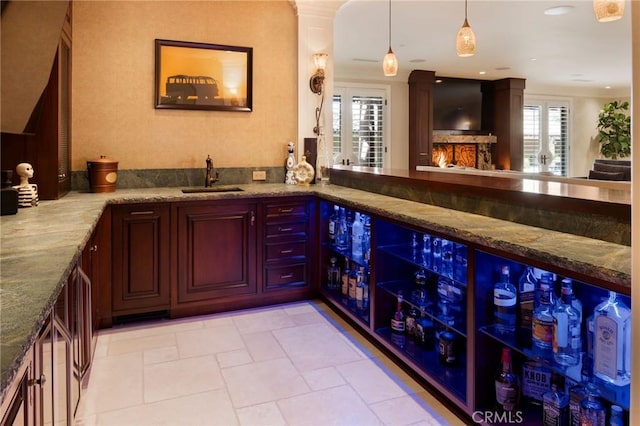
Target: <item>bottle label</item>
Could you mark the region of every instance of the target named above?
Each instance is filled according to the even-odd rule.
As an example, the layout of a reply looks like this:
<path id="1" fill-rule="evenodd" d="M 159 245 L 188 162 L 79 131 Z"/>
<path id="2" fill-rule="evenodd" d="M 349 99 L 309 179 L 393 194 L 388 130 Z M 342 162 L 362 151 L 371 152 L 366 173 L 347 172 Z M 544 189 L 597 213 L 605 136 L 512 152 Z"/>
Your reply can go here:
<path id="1" fill-rule="evenodd" d="M 563 312 L 559 312 L 554 315 L 553 320 L 553 337 L 552 341 L 554 354 L 558 352 L 559 348 L 567 348 L 569 341 L 569 334 L 568 315 Z"/>
<path id="2" fill-rule="evenodd" d="M 335 223 L 334 221 L 330 221 L 329 224 L 329 236 L 330 240 L 334 240 L 335 238 Z"/>
<path id="3" fill-rule="evenodd" d="M 595 318 L 594 359 L 594 372 L 613 379 L 617 379 L 618 366 L 617 362 L 618 358 L 617 348 L 618 332 L 618 325 L 615 320 L 604 315 L 600 315 Z"/>
<path id="4" fill-rule="evenodd" d="M 396 320 L 394 317 L 391 321 L 391 329 L 395 332 L 405 333 L 405 321 L 403 320 Z"/>
<path id="5" fill-rule="evenodd" d="M 341 292 L 342 295 L 347 295 L 348 293 L 348 274 L 346 273 L 344 273 L 342 277 L 342 281 Z"/>
<path id="6" fill-rule="evenodd" d="M 543 408 L 543 426 L 560 426 L 565 424 L 566 422 L 563 415 L 565 410 L 553 403 L 546 403 Z"/>
<path id="7" fill-rule="evenodd" d="M 496 399 L 497 403 L 506 411 L 511 411 L 516 408 L 517 396 L 517 388 L 512 385 L 508 383 L 504 383 L 498 380 L 495 381 Z"/>
<path id="8" fill-rule="evenodd" d="M 499 306 L 507 307 L 508 306 L 515 306 L 516 302 L 516 297 L 515 293 L 502 289 L 494 289 L 494 305 Z"/>
<path id="9" fill-rule="evenodd" d="M 362 301 L 364 298 L 364 287 L 362 286 L 357 286 L 356 289 L 356 293 L 355 297 L 357 301 Z"/>
<path id="10" fill-rule="evenodd" d="M 543 343 L 549 346 L 552 344 L 553 336 L 553 322 L 534 318 L 533 321 L 532 334 L 533 340 L 538 342 Z"/>
<path id="11" fill-rule="evenodd" d="M 357 282 L 355 276 L 352 276 L 348 278 L 348 295 L 350 299 L 355 299 L 356 297 L 356 292 Z"/>
<path id="12" fill-rule="evenodd" d="M 521 291 L 519 294 L 519 300 L 520 320 L 521 318 L 520 325 L 521 327 L 527 329 L 531 329 L 532 323 L 532 315 L 534 308 L 534 293 L 533 289 L 530 291 Z"/>
<path id="13" fill-rule="evenodd" d="M 550 371 L 541 366 L 524 364 L 522 368 L 522 392 L 524 396 L 533 400 L 541 402 L 543 394 L 550 389 L 551 373 Z"/>

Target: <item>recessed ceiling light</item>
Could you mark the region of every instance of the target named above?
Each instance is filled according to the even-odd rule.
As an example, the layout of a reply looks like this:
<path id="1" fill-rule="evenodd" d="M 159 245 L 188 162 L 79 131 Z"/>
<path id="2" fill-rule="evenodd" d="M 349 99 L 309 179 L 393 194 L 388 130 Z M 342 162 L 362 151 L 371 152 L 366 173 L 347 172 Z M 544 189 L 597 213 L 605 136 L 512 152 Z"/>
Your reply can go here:
<path id="1" fill-rule="evenodd" d="M 485 75 L 486 73 L 486 71 L 480 71 L 479 74 L 481 75 Z"/>
<path id="2" fill-rule="evenodd" d="M 545 9 L 544 12 L 545 15 L 554 16 L 567 14 L 571 12 L 573 8 L 573 6 L 565 5 L 561 5 L 563 6 L 557 6 Z"/>
<path id="3" fill-rule="evenodd" d="M 531 61 L 537 61 L 537 58 L 530 58 Z"/>
<path id="4" fill-rule="evenodd" d="M 503 67 L 496 67 L 495 70 L 501 71 L 505 70 L 509 70 L 512 68 L 505 66 Z"/>
<path id="5" fill-rule="evenodd" d="M 423 63 L 427 61 L 424 59 L 412 59 L 408 61 L 411 63 Z"/>
<path id="6" fill-rule="evenodd" d="M 603 88 L 607 89 L 611 89 L 611 86 L 606 86 Z"/>
<path id="7" fill-rule="evenodd" d="M 435 83 L 442 83 L 443 80 L 439 79 L 437 79 L 436 78 Z"/>

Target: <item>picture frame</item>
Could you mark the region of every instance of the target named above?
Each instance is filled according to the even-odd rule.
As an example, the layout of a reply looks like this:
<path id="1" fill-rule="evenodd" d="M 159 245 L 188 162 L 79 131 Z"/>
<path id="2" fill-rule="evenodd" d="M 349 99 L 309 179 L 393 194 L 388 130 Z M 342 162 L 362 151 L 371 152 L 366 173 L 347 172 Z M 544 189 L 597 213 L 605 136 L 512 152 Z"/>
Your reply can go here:
<path id="1" fill-rule="evenodd" d="M 155 109 L 166 109 L 229 111 L 252 112 L 252 48 L 204 43 L 155 39 Z"/>

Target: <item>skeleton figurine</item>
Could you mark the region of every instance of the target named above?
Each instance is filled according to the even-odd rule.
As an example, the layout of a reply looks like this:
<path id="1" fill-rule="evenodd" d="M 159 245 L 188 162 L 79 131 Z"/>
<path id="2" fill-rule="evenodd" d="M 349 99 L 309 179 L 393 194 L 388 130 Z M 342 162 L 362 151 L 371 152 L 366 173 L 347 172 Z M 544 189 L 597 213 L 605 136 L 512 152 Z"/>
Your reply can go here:
<path id="1" fill-rule="evenodd" d="M 294 153 L 294 142 L 289 142 L 287 147 L 288 149 L 288 156 L 286 162 L 286 167 L 285 184 L 296 184 L 296 180 L 294 176 L 294 171 L 296 164 Z"/>
<path id="2" fill-rule="evenodd" d="M 38 188 L 36 184 L 31 184 L 27 181 L 34 176 L 34 171 L 32 165 L 28 163 L 21 163 L 16 166 L 16 171 L 20 179 L 20 184 L 13 187 L 18 190 L 18 207 L 30 207 L 37 206 L 39 201 L 38 192 Z"/>

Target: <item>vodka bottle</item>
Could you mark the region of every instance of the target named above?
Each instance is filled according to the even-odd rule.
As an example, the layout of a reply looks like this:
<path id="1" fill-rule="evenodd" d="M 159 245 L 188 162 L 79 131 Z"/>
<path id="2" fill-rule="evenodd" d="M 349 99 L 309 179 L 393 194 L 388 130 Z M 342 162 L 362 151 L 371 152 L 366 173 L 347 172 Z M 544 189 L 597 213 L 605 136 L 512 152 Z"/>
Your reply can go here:
<path id="1" fill-rule="evenodd" d="M 499 410 L 505 412 L 513 412 L 517 407 L 519 401 L 520 389 L 519 381 L 517 376 L 513 374 L 512 365 L 511 352 L 509 348 L 504 347 L 502 350 L 501 360 L 502 368 L 495 380 L 495 392 L 497 405 Z"/>
<path id="2" fill-rule="evenodd" d="M 361 259 L 363 256 L 363 247 L 362 242 L 364 230 L 364 226 L 361 219 L 360 215 L 357 211 L 355 214 L 355 218 L 352 225 L 351 232 L 351 238 L 352 256 L 357 259 Z"/>
<path id="3" fill-rule="evenodd" d="M 553 320 L 553 331 L 552 346 L 555 361 L 561 365 L 571 366 L 578 365 L 580 361 L 582 347 L 580 315 L 573 305 L 573 294 L 570 287 L 563 284 L 561 297 L 559 302 L 554 307 L 552 312 Z"/>
<path id="4" fill-rule="evenodd" d="M 539 284 L 541 293 L 540 300 L 540 305 L 534 309 L 532 323 L 532 340 L 534 352 L 538 355 L 544 357 L 551 357 L 552 352 L 553 332 L 553 309 L 555 302 L 555 298 L 552 281 L 552 274 L 548 273 L 543 273 L 540 279 Z"/>
<path id="5" fill-rule="evenodd" d="M 345 209 L 341 207 L 339 210 L 339 215 L 337 225 L 337 229 L 335 239 L 335 244 L 339 249 L 343 250 L 348 248 L 348 241 L 349 237 L 347 231 L 348 233 L 347 221 Z"/>
<path id="6" fill-rule="evenodd" d="M 572 303 L 571 304 L 576 311 L 578 312 L 579 316 L 579 321 L 582 325 L 583 312 L 582 305 L 581 301 L 577 298 L 573 292 L 573 287 L 572 280 L 568 278 L 563 278 L 561 282 L 562 289 L 567 288 L 569 292 L 573 295 Z"/>
<path id="7" fill-rule="evenodd" d="M 616 292 L 610 291 L 608 299 L 597 306 L 594 311 L 594 374 L 599 378 L 618 386 L 623 386 L 629 384 L 631 379 L 631 311 L 618 296 Z"/>
<path id="8" fill-rule="evenodd" d="M 338 226 L 339 212 L 339 207 L 336 205 L 334 205 L 332 214 L 330 216 L 328 225 L 329 235 L 329 241 L 331 244 L 335 244 L 337 230 Z"/>
<path id="9" fill-rule="evenodd" d="M 587 396 L 581 401 L 580 418 L 580 426 L 605 426 L 605 409 L 598 397 L 598 391 L 596 386 L 592 383 L 587 383 Z"/>
<path id="10" fill-rule="evenodd" d="M 432 245 L 432 270 L 437 273 L 440 273 L 441 269 L 441 238 L 437 237 L 431 237 Z"/>
<path id="11" fill-rule="evenodd" d="M 518 293 L 519 303 L 520 327 L 527 330 L 530 330 L 532 326 L 532 317 L 535 303 L 535 294 L 538 284 L 538 280 L 534 273 L 534 268 L 528 265 L 519 280 L 519 295 Z"/>
<path id="12" fill-rule="evenodd" d="M 454 265 L 453 278 L 457 281 L 466 285 L 467 279 L 468 255 L 468 250 L 466 245 L 458 243 L 454 243 Z"/>
<path id="13" fill-rule="evenodd" d="M 609 426 L 624 426 L 624 421 L 622 408 L 620 406 L 616 405 L 612 405 L 610 409 L 610 415 Z"/>
<path id="14" fill-rule="evenodd" d="M 328 275 L 327 280 L 327 286 L 329 290 L 337 290 L 341 284 L 341 280 L 340 267 L 336 265 L 337 260 L 336 257 L 332 257 L 330 260 L 331 263 L 327 271 Z"/>
<path id="15" fill-rule="evenodd" d="M 431 238 L 430 234 L 424 233 L 422 239 L 423 243 L 422 248 L 422 263 L 425 268 L 430 269 L 432 266 L 432 251 L 431 244 L 432 246 Z"/>
<path id="16" fill-rule="evenodd" d="M 371 239 L 370 216 L 365 215 L 361 215 L 361 219 L 364 216 L 364 224 L 362 240 L 362 250 L 363 260 L 366 265 L 368 265 L 370 261 L 371 247 Z"/>
<path id="17" fill-rule="evenodd" d="M 511 334 L 515 332 L 516 320 L 516 303 L 517 299 L 515 286 L 510 283 L 510 271 L 508 266 L 502 266 L 500 280 L 494 286 L 493 292 L 494 314 L 494 319 L 496 331 L 503 334 Z"/>
<path id="18" fill-rule="evenodd" d="M 551 385 L 551 389 L 543 395 L 543 426 L 565 426 L 569 424 L 569 397 L 562 391 L 564 388 L 564 377 L 553 373 Z"/>
<path id="19" fill-rule="evenodd" d="M 454 258 L 453 249 L 453 242 L 447 239 L 442 238 L 441 241 L 441 261 L 442 269 L 440 273 L 445 276 L 449 278 L 453 278 L 453 262 Z"/>

